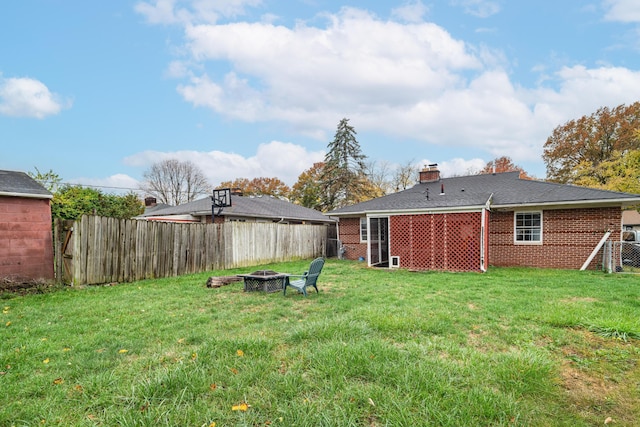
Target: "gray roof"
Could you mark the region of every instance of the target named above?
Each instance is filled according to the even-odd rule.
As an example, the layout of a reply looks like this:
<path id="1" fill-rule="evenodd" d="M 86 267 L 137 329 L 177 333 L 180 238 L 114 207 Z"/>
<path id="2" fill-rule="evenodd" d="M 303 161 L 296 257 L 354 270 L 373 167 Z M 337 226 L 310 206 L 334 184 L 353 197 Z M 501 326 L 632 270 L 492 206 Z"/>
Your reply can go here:
<path id="1" fill-rule="evenodd" d="M 322 222 L 336 222 L 320 212 L 315 210 L 298 205 L 292 203 L 272 196 L 245 196 L 231 195 L 231 202 L 232 206 L 224 208 L 221 215 L 226 216 L 252 218 L 263 218 L 273 220 L 279 220 L 283 219 L 288 220 Z M 181 205 L 169 207 L 140 215 L 141 218 L 149 217 L 175 215 L 182 215 L 189 214 L 195 216 L 211 215 L 211 197 L 205 197 L 205 198 Z"/>
<path id="2" fill-rule="evenodd" d="M 409 189 L 332 211 L 329 215 L 340 216 L 380 212 L 409 211 L 454 210 L 477 209 L 489 204 L 492 208 L 543 207 L 611 205 L 627 206 L 640 203 L 640 195 L 595 189 L 570 185 L 533 180 L 519 179 L 519 172 L 502 173 L 445 178 L 438 181 L 418 184 Z"/>
<path id="3" fill-rule="evenodd" d="M 3 170 L 0 170 L 0 196 L 26 197 L 31 198 L 51 199 L 54 196 L 39 183 L 24 172 Z"/>

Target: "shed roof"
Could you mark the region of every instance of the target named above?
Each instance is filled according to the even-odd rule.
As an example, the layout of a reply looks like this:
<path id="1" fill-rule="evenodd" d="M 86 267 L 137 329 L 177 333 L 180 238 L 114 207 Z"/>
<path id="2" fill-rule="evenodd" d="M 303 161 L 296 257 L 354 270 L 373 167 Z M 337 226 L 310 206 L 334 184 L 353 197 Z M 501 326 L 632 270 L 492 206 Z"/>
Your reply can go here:
<path id="1" fill-rule="evenodd" d="M 603 205 L 614 205 L 627 206 L 640 203 L 640 195 L 595 189 L 571 185 L 552 183 L 543 181 L 520 179 L 519 172 L 476 175 L 460 177 L 444 178 L 434 182 L 420 183 L 409 189 L 353 205 L 337 209 L 327 214 L 334 216 L 344 216 L 368 213 L 380 213 L 404 211 L 446 211 L 472 209 L 478 209 L 490 205 L 493 209 L 543 206 L 556 207 L 570 207 Z"/>
<path id="2" fill-rule="evenodd" d="M 333 219 L 329 218 L 318 211 L 308 208 L 271 196 L 245 196 L 231 195 L 231 202 L 232 206 L 224 208 L 221 215 L 234 217 L 257 218 L 261 218 L 273 220 L 283 220 L 308 221 L 328 223 L 336 222 Z M 210 197 L 207 197 L 188 203 L 162 209 L 140 215 L 140 218 L 145 218 L 176 215 L 185 215 L 202 216 L 211 215 L 211 207 L 212 203 Z"/>
<path id="3" fill-rule="evenodd" d="M 26 173 L 18 171 L 0 170 L 0 196 L 21 197 L 46 199 L 50 199 L 54 196 L 40 184 Z"/>

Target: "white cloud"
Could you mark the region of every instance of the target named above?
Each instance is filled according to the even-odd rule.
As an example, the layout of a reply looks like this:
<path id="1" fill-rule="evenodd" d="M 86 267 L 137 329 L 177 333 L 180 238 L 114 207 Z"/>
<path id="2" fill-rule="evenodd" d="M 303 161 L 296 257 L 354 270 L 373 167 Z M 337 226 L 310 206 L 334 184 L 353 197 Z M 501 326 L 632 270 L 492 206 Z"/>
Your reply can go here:
<path id="1" fill-rule="evenodd" d="M 216 185 L 223 181 L 233 180 L 239 178 L 276 177 L 290 186 L 296 182 L 300 174 L 315 163 L 324 159 L 324 151 L 309 152 L 305 147 L 290 143 L 274 141 L 268 143 L 260 144 L 254 156 L 246 157 L 233 153 L 214 150 L 209 152 L 187 151 L 166 152 L 150 151 L 135 154 L 124 159 L 126 165 L 147 169 L 154 163 L 165 160 L 172 159 L 183 161 L 190 161 L 201 169 L 211 184 Z"/>
<path id="2" fill-rule="evenodd" d="M 636 0 L 604 0 L 603 4 L 606 10 L 605 19 L 610 21 L 631 22 L 640 23 L 640 3 Z"/>
<path id="3" fill-rule="evenodd" d="M 448 177 L 464 175 L 475 173 L 480 170 L 486 165 L 487 161 L 477 158 L 466 160 L 462 158 L 453 158 L 453 159 L 442 161 L 438 163 L 438 169 L 441 173 L 441 177 Z M 436 162 L 425 159 L 420 164 L 420 168 L 426 165 L 432 164 Z"/>
<path id="4" fill-rule="evenodd" d="M 463 7 L 465 13 L 481 18 L 486 18 L 490 16 L 494 15 L 500 12 L 500 7 L 499 2 L 495 1 L 481 0 L 454 0 L 452 3 Z"/>
<path id="5" fill-rule="evenodd" d="M 492 157 L 510 156 L 516 163 L 540 158 L 543 144 L 554 128 L 568 120 L 592 113 L 602 106 L 633 102 L 640 98 L 640 73 L 629 69 L 612 67 L 588 68 L 579 65 L 558 70 L 544 69 L 545 77 L 537 86 L 526 88 L 514 83 L 505 53 L 480 46 L 473 46 L 455 38 L 441 26 L 419 20 L 428 10 L 419 0 L 392 10 L 392 20 L 383 20 L 366 11 L 347 7 L 334 14 L 324 14 L 324 24 L 297 23 L 294 27 L 274 25 L 272 20 L 215 24 L 194 18 L 184 25 L 186 60 L 171 68 L 184 79 L 176 88 L 185 101 L 238 121 L 280 122 L 299 133 L 325 141 L 339 119 L 348 116 L 359 132 L 387 135 L 449 148 L 472 149 Z M 459 0 L 456 4 L 479 16 L 495 15 L 500 9 L 499 1 Z M 623 10 L 631 16 L 639 9 L 635 2 L 606 0 L 611 14 Z M 242 159 L 247 170 L 251 170 L 248 159 Z M 239 2 L 246 8 L 252 2 Z"/>
<path id="6" fill-rule="evenodd" d="M 255 7 L 261 4 L 263 0 L 193 0 L 189 1 L 179 0 L 152 0 L 147 2 L 143 1 L 136 4 L 135 9 L 137 12 L 145 16 L 148 22 L 154 24 L 183 24 L 206 23 L 215 23 L 221 18 L 228 18 L 243 15 L 248 7 Z"/>
<path id="7" fill-rule="evenodd" d="M 420 0 L 415 0 L 407 3 L 400 7 L 393 9 L 391 14 L 393 17 L 406 22 L 418 23 L 422 21 L 425 15 L 429 12 L 429 8 L 423 4 Z"/>
<path id="8" fill-rule="evenodd" d="M 50 92 L 46 85 L 39 81 L 31 78 L 3 78 L 0 74 L 0 114 L 15 117 L 32 117 L 41 119 L 47 116 L 58 114 L 64 108 L 70 106 L 70 102 L 64 103 L 59 100 L 57 95 Z"/>
<path id="9" fill-rule="evenodd" d="M 69 179 L 68 183 L 86 186 L 95 187 L 105 193 L 112 194 L 126 194 L 132 191 L 135 193 L 139 185 L 139 181 L 125 174 L 116 174 L 105 178 L 92 178 L 80 177 Z"/>

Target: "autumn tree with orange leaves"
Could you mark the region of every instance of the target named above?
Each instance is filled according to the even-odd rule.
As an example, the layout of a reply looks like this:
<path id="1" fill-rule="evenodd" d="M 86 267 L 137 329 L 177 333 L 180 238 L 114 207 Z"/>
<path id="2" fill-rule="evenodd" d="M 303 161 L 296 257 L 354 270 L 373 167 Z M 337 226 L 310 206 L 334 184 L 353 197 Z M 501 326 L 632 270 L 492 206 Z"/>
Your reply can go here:
<path id="1" fill-rule="evenodd" d="M 269 195 L 281 198 L 289 198 L 291 190 L 285 183 L 278 178 L 274 177 L 270 178 L 264 177 L 258 177 L 250 180 L 246 178 L 238 178 L 232 181 L 223 181 L 217 188 L 225 188 L 238 189 L 246 196 Z"/>
<path id="2" fill-rule="evenodd" d="M 602 107 L 592 114 L 575 120 L 571 120 L 555 129 L 544 145 L 543 159 L 547 168 L 547 177 L 550 181 L 595 187 L 614 190 L 628 188 L 627 184 L 620 186 L 617 178 L 621 174 L 637 178 L 638 173 L 632 169 L 636 168 L 640 147 L 640 101 L 629 105 L 620 105 L 614 108 Z"/>
<path id="3" fill-rule="evenodd" d="M 302 172 L 299 176 L 297 182 L 293 185 L 290 198 L 292 202 L 311 209 L 322 210 L 323 190 L 320 180 L 323 170 L 324 162 L 317 162 L 310 168 Z"/>
<path id="4" fill-rule="evenodd" d="M 478 174 L 500 173 L 509 172 L 520 172 L 520 179 L 534 179 L 526 173 L 523 168 L 518 165 L 514 164 L 511 158 L 507 156 L 502 156 L 488 162 L 487 163 L 484 168 L 479 171 Z"/>

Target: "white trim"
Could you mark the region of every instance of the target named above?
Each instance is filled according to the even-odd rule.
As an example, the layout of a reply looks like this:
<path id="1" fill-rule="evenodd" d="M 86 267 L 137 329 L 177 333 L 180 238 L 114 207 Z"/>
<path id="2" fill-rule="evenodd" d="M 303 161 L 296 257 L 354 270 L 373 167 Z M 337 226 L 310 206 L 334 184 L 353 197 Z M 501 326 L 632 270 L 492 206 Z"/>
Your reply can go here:
<path id="1" fill-rule="evenodd" d="M 0 191 L 0 196 L 13 197 L 31 198 L 38 199 L 52 199 L 53 195 L 36 194 L 28 193 L 8 192 Z"/>
<path id="2" fill-rule="evenodd" d="M 574 209 L 582 206 L 587 207 L 594 207 L 595 204 L 598 207 L 609 207 L 628 206 L 632 206 L 640 203 L 640 197 L 634 197 L 636 198 L 613 199 L 585 200 L 553 202 L 546 202 L 526 203 L 514 204 L 492 205 L 492 209 L 528 209 L 540 207 L 559 209 L 567 208 Z"/>
<path id="3" fill-rule="evenodd" d="M 363 216 L 359 217 L 359 237 L 360 243 L 368 243 L 370 240 L 369 231 L 370 225 L 368 220 L 368 216 L 364 215 L 366 216 Z M 366 240 L 362 240 L 362 222 L 364 219 L 366 226 L 366 236 L 367 236 Z"/>
<path id="4" fill-rule="evenodd" d="M 543 231 L 544 225 L 543 210 L 518 210 L 513 212 L 513 239 L 514 245 L 543 245 Z M 532 241 L 521 241 L 517 240 L 517 214 L 540 214 L 540 240 Z"/>
<path id="5" fill-rule="evenodd" d="M 422 208 L 406 210 L 395 210 L 373 211 L 368 211 L 352 212 L 341 214 L 331 214 L 331 216 L 348 218 L 349 217 L 363 217 L 361 216 L 373 217 L 380 216 L 378 217 L 392 216 L 405 215 L 428 214 L 457 213 L 480 212 L 485 206 L 484 204 L 475 206 L 461 207 L 433 208 L 428 209 L 426 208 Z"/>

